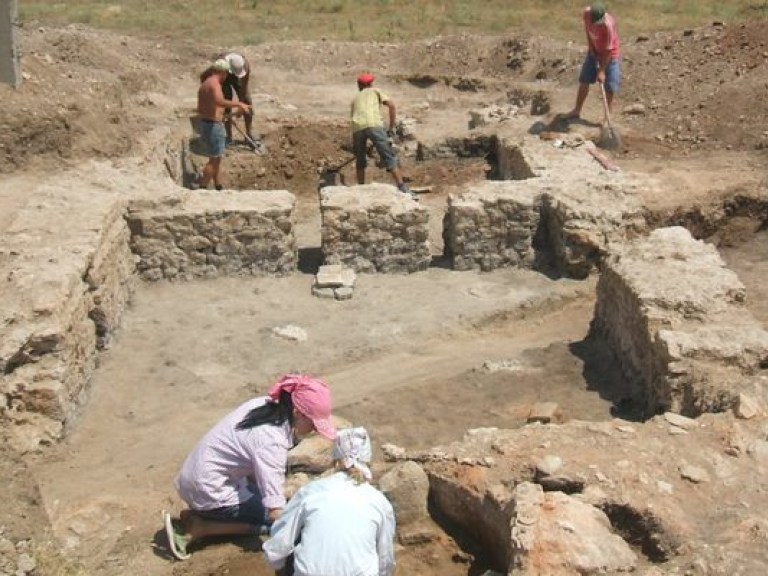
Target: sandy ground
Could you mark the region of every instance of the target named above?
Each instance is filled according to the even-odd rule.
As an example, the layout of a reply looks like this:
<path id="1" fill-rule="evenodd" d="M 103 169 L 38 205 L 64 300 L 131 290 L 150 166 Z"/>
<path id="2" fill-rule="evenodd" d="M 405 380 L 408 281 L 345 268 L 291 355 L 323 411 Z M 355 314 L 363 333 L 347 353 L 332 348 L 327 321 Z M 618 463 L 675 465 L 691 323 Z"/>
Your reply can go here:
<path id="1" fill-rule="evenodd" d="M 209 426 L 240 401 L 263 390 L 281 372 L 299 370 L 321 375 L 332 385 L 337 414 L 369 427 L 377 443 L 391 442 L 413 446 L 428 446 L 460 438 L 468 427 L 518 425 L 536 399 L 561 402 L 569 416 L 601 419 L 609 417 L 610 404 L 582 378 L 582 363 L 567 347 L 584 339 L 591 314 L 591 283 L 550 280 L 537 274 L 513 271 L 482 275 L 434 269 L 427 273 L 406 277 L 361 276 L 354 300 L 346 302 L 324 301 L 310 296 L 311 275 L 144 286 L 137 295 L 110 352 L 103 354 L 88 407 L 70 438 L 35 467 L 56 533 L 95 569 L 110 574 L 110 561 L 136 573 L 164 573 L 171 568 L 145 545 L 152 539 L 160 508 L 178 508 L 171 481 L 186 453 Z M 273 335 L 272 328 L 290 323 L 307 330 L 307 342 L 289 342 Z M 505 364 L 505 370 L 493 374 L 482 366 L 487 361 Z M 559 376 L 547 377 L 545 368 Z"/>

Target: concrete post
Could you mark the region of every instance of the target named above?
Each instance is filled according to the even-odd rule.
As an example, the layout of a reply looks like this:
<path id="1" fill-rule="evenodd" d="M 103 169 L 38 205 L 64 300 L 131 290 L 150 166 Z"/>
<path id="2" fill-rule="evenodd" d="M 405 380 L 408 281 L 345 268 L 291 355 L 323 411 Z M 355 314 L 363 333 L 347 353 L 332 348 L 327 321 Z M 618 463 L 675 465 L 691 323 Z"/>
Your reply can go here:
<path id="1" fill-rule="evenodd" d="M 0 0 L 0 82 L 12 85 L 14 87 L 18 87 L 21 83 L 22 79 L 20 65 L 21 50 L 18 42 L 17 27 L 17 0 Z"/>

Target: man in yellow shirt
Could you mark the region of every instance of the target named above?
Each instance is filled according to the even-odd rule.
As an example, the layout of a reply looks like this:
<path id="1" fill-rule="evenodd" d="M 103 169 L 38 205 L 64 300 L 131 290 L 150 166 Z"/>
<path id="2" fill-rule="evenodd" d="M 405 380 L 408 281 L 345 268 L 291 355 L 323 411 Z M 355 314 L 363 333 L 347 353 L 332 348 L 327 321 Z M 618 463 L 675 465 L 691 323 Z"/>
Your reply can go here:
<path id="1" fill-rule="evenodd" d="M 359 91 L 352 103 L 351 110 L 351 120 L 353 136 L 353 148 L 356 160 L 356 172 L 358 184 L 365 184 L 365 172 L 367 165 L 367 144 L 369 139 L 373 144 L 383 165 L 392 176 L 399 190 L 414 199 L 418 199 L 415 194 L 411 193 L 399 170 L 396 156 L 392 147 L 389 135 L 394 132 L 396 120 L 396 109 L 393 101 L 378 89 L 373 88 L 374 76 L 368 73 L 364 73 L 357 78 L 357 82 Z M 385 131 L 381 108 L 382 104 L 388 108 L 389 130 Z"/>

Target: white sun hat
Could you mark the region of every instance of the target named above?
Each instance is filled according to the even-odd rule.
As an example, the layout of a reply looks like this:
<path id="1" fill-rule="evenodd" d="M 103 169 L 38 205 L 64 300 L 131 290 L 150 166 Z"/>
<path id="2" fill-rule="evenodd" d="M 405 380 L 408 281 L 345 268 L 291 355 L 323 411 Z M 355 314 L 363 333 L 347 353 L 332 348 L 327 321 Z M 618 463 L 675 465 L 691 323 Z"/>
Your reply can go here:
<path id="1" fill-rule="evenodd" d="M 229 63 L 231 67 L 232 73 L 238 78 L 243 78 L 247 73 L 244 57 L 236 53 L 230 53 L 225 56 L 225 58 Z"/>

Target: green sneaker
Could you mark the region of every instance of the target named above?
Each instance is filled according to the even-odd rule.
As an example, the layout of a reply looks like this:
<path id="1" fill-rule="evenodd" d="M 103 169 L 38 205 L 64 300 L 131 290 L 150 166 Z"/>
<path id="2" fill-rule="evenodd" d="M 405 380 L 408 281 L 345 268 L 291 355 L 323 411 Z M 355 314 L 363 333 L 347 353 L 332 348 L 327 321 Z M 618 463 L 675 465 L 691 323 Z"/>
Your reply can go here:
<path id="1" fill-rule="evenodd" d="M 173 555 L 180 560 L 185 560 L 191 556 L 187 551 L 188 542 L 179 524 L 172 520 L 170 513 L 163 511 L 163 518 L 165 530 L 168 541 L 169 548 Z"/>

